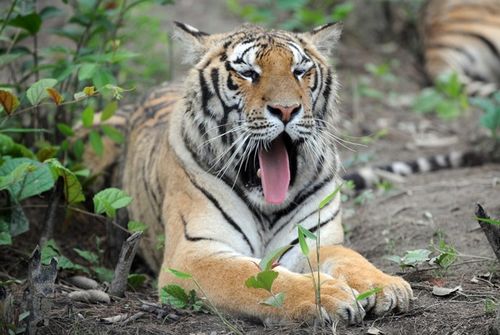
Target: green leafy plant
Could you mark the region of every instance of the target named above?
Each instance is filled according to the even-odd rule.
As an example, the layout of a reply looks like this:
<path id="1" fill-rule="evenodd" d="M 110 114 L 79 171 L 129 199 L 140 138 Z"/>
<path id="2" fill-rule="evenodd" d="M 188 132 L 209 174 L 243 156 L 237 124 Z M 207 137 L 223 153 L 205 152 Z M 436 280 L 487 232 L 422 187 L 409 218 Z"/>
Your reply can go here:
<path id="1" fill-rule="evenodd" d="M 195 290 L 191 290 L 188 294 L 183 288 L 179 286 L 174 284 L 170 284 L 162 288 L 160 292 L 160 301 L 164 304 L 168 304 L 176 308 L 183 309 L 191 309 L 196 312 L 202 311 L 204 306 L 203 301 L 197 297 Z"/>
<path id="2" fill-rule="evenodd" d="M 261 302 L 261 304 L 274 307 L 280 307 L 284 304 L 285 294 L 282 292 L 275 293 L 272 289 L 273 284 L 279 274 L 277 271 L 272 270 L 276 263 L 275 263 L 291 246 L 289 245 L 275 250 L 261 260 L 258 267 L 261 271 L 255 275 L 248 278 L 245 282 L 246 287 L 266 290 L 270 294 L 269 298 Z"/>
<path id="3" fill-rule="evenodd" d="M 496 92 L 491 98 L 479 98 L 479 97 L 471 99 L 471 104 L 480 108 L 484 113 L 480 119 L 480 124 L 484 127 L 490 130 L 492 136 L 497 143 L 498 141 L 498 135 L 500 128 L 500 92 Z"/>
<path id="4" fill-rule="evenodd" d="M 431 247 L 438 252 L 438 255 L 434 257 L 430 260 L 430 263 L 438 265 L 442 270 L 447 271 L 450 266 L 457 260 L 459 254 L 455 248 L 451 245 L 446 242 L 443 237 L 442 234 L 438 234 L 439 240 L 437 246 L 431 243 Z"/>
<path id="5" fill-rule="evenodd" d="M 249 4 L 242 4 L 242 0 L 226 0 L 229 10 L 249 22 L 263 24 L 272 27 L 276 27 L 294 31 L 304 31 L 323 24 L 345 20 L 354 9 L 354 3 L 350 1 L 341 2 L 332 0 L 319 2 L 310 0 L 280 0 L 276 1 L 266 0 L 262 0 Z"/>
<path id="6" fill-rule="evenodd" d="M 397 256 L 386 256 L 387 259 L 396 263 L 403 269 L 410 268 L 416 268 L 430 260 L 430 255 L 432 251 L 425 249 L 418 249 L 406 251 L 403 257 Z"/>
<path id="7" fill-rule="evenodd" d="M 216 314 L 226 327 L 233 332 L 238 335 L 244 335 L 237 327 L 227 320 L 224 316 L 208 298 L 206 294 L 203 289 L 199 283 L 191 274 L 174 269 L 170 268 L 166 270 L 166 271 L 175 277 L 180 279 L 187 280 L 191 280 L 199 291 L 203 294 L 204 298 L 208 304 L 207 307 Z M 168 291 L 171 293 L 176 290 L 175 297 L 175 303 L 181 304 L 185 296 L 189 297 L 191 293 L 188 295 L 182 287 L 181 289 L 183 293 L 177 288 L 172 289 L 164 291 L 162 288 L 162 295 L 165 291 L 165 299 L 169 299 L 166 297 L 169 295 Z"/>
<path id="8" fill-rule="evenodd" d="M 458 117 L 461 114 L 469 107 L 468 98 L 463 85 L 459 79 L 458 74 L 454 73 L 446 73 L 437 78 L 434 88 L 432 87 L 423 89 L 413 102 L 412 107 L 415 112 L 422 113 L 426 113 L 435 112 L 441 119 L 450 119 Z"/>

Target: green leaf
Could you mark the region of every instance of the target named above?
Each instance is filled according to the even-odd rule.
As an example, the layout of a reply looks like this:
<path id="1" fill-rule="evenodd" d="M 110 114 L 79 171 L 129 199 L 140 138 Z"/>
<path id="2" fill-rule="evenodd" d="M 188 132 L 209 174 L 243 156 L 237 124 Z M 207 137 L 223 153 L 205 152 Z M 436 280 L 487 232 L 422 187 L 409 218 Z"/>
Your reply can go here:
<path id="1" fill-rule="evenodd" d="M 80 81 L 92 79 L 95 73 L 98 69 L 100 67 L 96 64 L 86 63 L 81 65 L 78 74 L 78 80 Z"/>
<path id="2" fill-rule="evenodd" d="M 45 20 L 50 18 L 59 16 L 65 13 L 60 9 L 56 7 L 52 6 L 47 6 L 42 9 L 39 14 L 42 19 Z"/>
<path id="3" fill-rule="evenodd" d="M 307 257 L 309 254 L 309 247 L 306 240 L 304 233 L 300 230 L 301 226 L 299 224 L 298 229 L 298 236 L 299 244 L 302 254 Z"/>
<path id="4" fill-rule="evenodd" d="M 113 101 L 107 105 L 101 113 L 100 118 L 101 121 L 105 121 L 111 118 L 115 113 L 118 107 L 118 105 L 116 101 Z"/>
<path id="5" fill-rule="evenodd" d="M 41 260 L 42 264 L 46 265 L 50 264 L 52 258 L 60 256 L 60 251 L 58 247 L 53 239 L 49 239 L 42 248 L 41 253 Z"/>
<path id="6" fill-rule="evenodd" d="M 117 209 L 125 207 L 132 201 L 132 198 L 128 196 L 125 192 L 119 189 L 115 188 L 108 188 L 101 191 L 95 195 L 93 199 L 94 207 L 94 211 L 99 214 L 106 213 L 110 217 L 115 217 L 116 211 Z"/>
<path id="7" fill-rule="evenodd" d="M 11 245 L 12 243 L 12 238 L 9 232 L 0 232 L 0 245 Z"/>
<path id="8" fill-rule="evenodd" d="M 113 279 L 114 273 L 113 271 L 107 268 L 103 267 L 92 267 L 92 269 L 96 274 L 98 279 L 102 282 L 106 282 L 111 283 Z"/>
<path id="9" fill-rule="evenodd" d="M 344 2 L 346 3 L 339 4 L 334 7 L 334 10 L 331 16 L 334 21 L 344 21 L 347 17 L 354 9 L 354 3 L 350 2 Z"/>
<path id="10" fill-rule="evenodd" d="M 189 302 L 189 298 L 184 289 L 177 285 L 172 284 L 166 286 L 161 289 L 160 294 L 160 299 L 161 303 L 170 305 L 176 308 L 182 309 L 188 307 Z"/>
<path id="11" fill-rule="evenodd" d="M 142 274 L 130 274 L 127 279 L 127 281 L 128 285 L 134 289 L 136 289 L 143 285 L 144 284 L 146 280 L 146 276 Z"/>
<path id="12" fill-rule="evenodd" d="M 57 83 L 57 79 L 48 78 L 46 79 L 41 79 L 35 83 L 27 90 L 26 95 L 28 99 L 33 106 L 37 105 L 44 99 L 48 97 L 47 88 L 53 88 Z"/>
<path id="13" fill-rule="evenodd" d="M 89 274 L 89 270 L 85 267 L 78 264 L 74 263 L 69 259 L 62 255 L 58 257 L 57 256 L 58 264 L 58 268 L 61 269 L 77 271 L 81 271 Z"/>
<path id="14" fill-rule="evenodd" d="M 309 230 L 300 225 L 298 225 L 298 230 L 306 237 L 310 239 L 315 240 L 317 239 L 317 236 Z"/>
<path id="15" fill-rule="evenodd" d="M 58 123 L 56 126 L 59 131 L 64 135 L 69 137 L 74 135 L 74 132 L 72 128 L 66 124 L 64 123 Z"/>
<path id="16" fill-rule="evenodd" d="M 48 166 L 37 161 L 26 158 L 15 158 L 5 161 L 0 167 L 0 175 L 6 176 L 8 175 L 21 165 L 29 164 L 30 166 L 27 171 L 23 172 L 23 178 L 11 184 L 6 188 L 15 200 L 19 201 L 44 192 L 50 189 L 54 186 L 54 180 L 51 172 Z M 16 173 L 21 173 L 18 169 Z"/>
<path id="17" fill-rule="evenodd" d="M 359 295 L 356 296 L 356 300 L 359 301 L 363 300 L 369 297 L 382 291 L 382 288 L 378 287 L 376 287 L 374 288 L 369 290 L 359 294 Z"/>
<path id="18" fill-rule="evenodd" d="M 34 166 L 27 162 L 23 163 L 22 163 L 15 167 L 15 169 L 11 171 L 8 175 L 0 176 L 0 190 L 2 190 L 6 189 L 10 186 L 23 180 L 33 167 Z"/>
<path id="19" fill-rule="evenodd" d="M 429 88 L 422 90 L 413 102 L 412 108 L 415 112 L 424 113 L 433 112 L 441 101 L 444 99 L 434 88 Z"/>
<path id="20" fill-rule="evenodd" d="M 413 267 L 423 263 L 429 260 L 429 256 L 432 252 L 426 249 L 416 249 L 418 250 L 413 250 L 407 251 L 405 255 L 401 258 L 401 265 L 411 267 Z"/>
<path id="21" fill-rule="evenodd" d="M 54 176 L 54 180 L 58 177 L 62 177 L 64 182 L 64 193 L 66 200 L 68 204 L 73 204 L 81 202 L 85 200 L 85 195 L 84 197 L 82 186 L 74 173 L 65 167 L 56 159 L 52 158 L 45 162 L 50 168 Z"/>
<path id="22" fill-rule="evenodd" d="M 73 143 L 73 152 L 78 160 L 80 160 L 82 159 L 85 148 L 85 146 L 82 140 L 80 139 L 79 139 Z"/>
<path id="23" fill-rule="evenodd" d="M 103 154 L 104 148 L 104 147 L 101 136 L 94 130 L 92 130 L 89 134 L 89 141 L 91 145 L 92 148 L 97 155 L 100 156 Z"/>
<path id="24" fill-rule="evenodd" d="M 500 220 L 498 220 L 487 218 L 481 218 L 477 217 L 475 218 L 479 221 L 485 222 L 489 224 L 498 225 L 500 225 Z"/>
<path id="25" fill-rule="evenodd" d="M 319 209 L 322 209 L 331 202 L 340 191 L 343 185 L 344 184 L 341 184 L 331 193 L 328 195 L 322 200 L 321 201 L 319 205 Z"/>
<path id="26" fill-rule="evenodd" d="M 94 109 L 89 104 L 84 110 L 81 115 L 81 119 L 83 126 L 87 128 L 91 128 L 93 126 L 94 118 Z"/>
<path id="27" fill-rule="evenodd" d="M 191 279 L 192 277 L 192 275 L 188 273 L 177 270 L 170 268 L 169 267 L 166 271 L 171 274 L 178 278 L 183 279 Z"/>
<path id="28" fill-rule="evenodd" d="M 6 222 L 2 219 L 0 219 L 0 245 L 8 245 L 12 244 L 12 238 L 9 231 L 9 226 L 7 222 Z"/>
<path id="29" fill-rule="evenodd" d="M 99 257 L 94 252 L 83 250 L 77 248 L 73 248 L 74 251 L 81 257 L 87 261 L 93 264 L 93 265 L 97 265 L 99 262 Z"/>
<path id="30" fill-rule="evenodd" d="M 144 232 L 148 227 L 147 225 L 141 222 L 137 221 L 129 221 L 128 224 L 127 229 L 131 232 Z"/>
<path id="31" fill-rule="evenodd" d="M 288 250 L 293 246 L 289 245 L 288 245 L 277 249 L 273 251 L 265 257 L 261 259 L 260 263 L 259 261 L 259 266 L 261 270 L 265 271 L 273 269 L 272 268 L 274 263 Z"/>
<path id="32" fill-rule="evenodd" d="M 261 288 L 271 293 L 271 289 L 274 281 L 278 276 L 279 273 L 275 271 L 271 270 L 266 270 L 268 271 L 263 271 L 256 274 L 258 275 L 249 277 L 245 282 L 245 285 L 249 288 L 257 288 L 255 289 Z"/>
<path id="33" fill-rule="evenodd" d="M 27 30 L 31 35 L 35 35 L 39 30 L 41 26 L 42 22 L 41 16 L 35 13 L 30 13 L 32 14 L 24 15 L 19 15 L 13 19 L 8 22 L 9 25 Z"/>
<path id="34" fill-rule="evenodd" d="M 285 293 L 283 291 L 272 296 L 261 302 L 261 304 L 265 305 L 279 308 L 283 306 L 285 297 Z"/>
<path id="35" fill-rule="evenodd" d="M 117 129 L 113 126 L 104 124 L 100 126 L 102 130 L 105 135 L 115 142 L 119 144 L 123 143 L 125 139 L 124 135 Z"/>
<path id="36" fill-rule="evenodd" d="M 11 197 L 10 202 L 11 200 L 11 206 L 13 207 L 10 212 L 10 220 L 9 218 L 10 226 L 10 235 L 14 237 L 26 232 L 29 230 L 29 222 L 23 210 L 22 206 Z"/>
<path id="37" fill-rule="evenodd" d="M 95 72 L 93 77 L 92 79 L 94 86 L 96 86 L 98 90 L 100 90 L 107 85 L 111 84 L 114 85 L 116 81 L 111 72 L 105 68 L 101 68 L 99 71 Z"/>

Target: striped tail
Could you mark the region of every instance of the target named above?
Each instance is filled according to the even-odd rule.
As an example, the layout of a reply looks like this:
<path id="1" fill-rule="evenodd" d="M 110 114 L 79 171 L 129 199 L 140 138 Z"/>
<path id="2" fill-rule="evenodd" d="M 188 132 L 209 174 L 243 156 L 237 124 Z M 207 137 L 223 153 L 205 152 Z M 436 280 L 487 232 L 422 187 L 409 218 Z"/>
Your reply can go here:
<path id="1" fill-rule="evenodd" d="M 426 157 L 421 157 L 415 160 L 407 161 L 396 161 L 386 165 L 372 167 L 368 166 L 343 176 L 344 181 L 352 181 L 355 186 L 355 190 L 363 190 L 374 186 L 383 180 L 392 180 L 397 179 L 401 176 L 430 172 L 440 170 L 483 165 L 487 162 L 485 155 L 474 151 L 467 151 L 465 152 L 454 152 Z"/>

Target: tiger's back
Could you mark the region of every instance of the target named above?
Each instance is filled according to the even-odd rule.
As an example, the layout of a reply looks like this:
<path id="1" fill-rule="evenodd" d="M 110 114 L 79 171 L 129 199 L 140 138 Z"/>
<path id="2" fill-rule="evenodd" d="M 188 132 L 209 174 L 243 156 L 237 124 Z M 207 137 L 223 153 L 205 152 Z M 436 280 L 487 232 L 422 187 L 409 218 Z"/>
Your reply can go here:
<path id="1" fill-rule="evenodd" d="M 497 90 L 500 84 L 500 0 L 429 0 L 423 9 L 420 27 L 423 43 L 426 72 L 434 80 L 439 76 L 452 71 L 457 72 L 470 95 L 488 95 Z"/>

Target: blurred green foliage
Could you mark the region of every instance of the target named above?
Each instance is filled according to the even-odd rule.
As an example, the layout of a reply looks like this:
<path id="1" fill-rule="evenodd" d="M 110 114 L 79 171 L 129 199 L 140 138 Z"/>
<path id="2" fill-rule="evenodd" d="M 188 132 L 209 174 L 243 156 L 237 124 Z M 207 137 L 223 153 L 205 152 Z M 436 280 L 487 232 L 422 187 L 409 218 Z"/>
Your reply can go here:
<path id="1" fill-rule="evenodd" d="M 159 19 L 146 15 L 151 6 L 169 4 L 172 0 L 64 0 L 46 5 L 33 0 L 9 0 L 0 16 L 0 245 L 11 244 L 14 237 L 29 230 L 29 219 L 24 212 L 25 201 L 49 191 L 63 199 L 66 208 L 76 208 L 85 200 L 85 186 L 93 179 L 88 168 L 82 164 L 82 156 L 87 149 L 92 149 L 97 156 L 104 154 L 104 140 L 108 139 L 119 144 L 125 140 L 121 130 L 109 124 L 99 124 L 112 118 L 118 108 L 117 99 L 135 98 L 133 88 L 148 86 L 168 78 L 169 72 L 166 51 L 157 45 L 169 45 L 167 33 L 161 30 Z M 113 213 L 117 200 L 105 194 L 96 206 L 100 210 L 104 206 L 106 213 Z M 51 206 L 53 197 L 45 197 L 46 207 L 44 213 Z M 148 50 L 147 57 L 142 57 L 143 50 Z M 78 133 L 73 129 L 78 122 Z"/>
<path id="2" fill-rule="evenodd" d="M 415 112 L 424 113 L 435 112 L 441 119 L 452 119 L 457 117 L 467 110 L 469 105 L 468 101 L 468 97 L 465 91 L 464 87 L 456 73 L 446 73 L 437 78 L 435 85 L 436 86 L 423 89 L 413 102 L 412 107 Z"/>
<path id="3" fill-rule="evenodd" d="M 268 26 L 274 28 L 279 28 L 294 31 L 305 31 L 323 24 L 345 20 L 354 8 L 353 2 L 349 1 L 327 0 L 323 1 L 311 0 L 261 0 L 248 3 L 243 0 L 227 0 L 227 5 L 230 11 L 236 14 L 249 22 Z"/>

